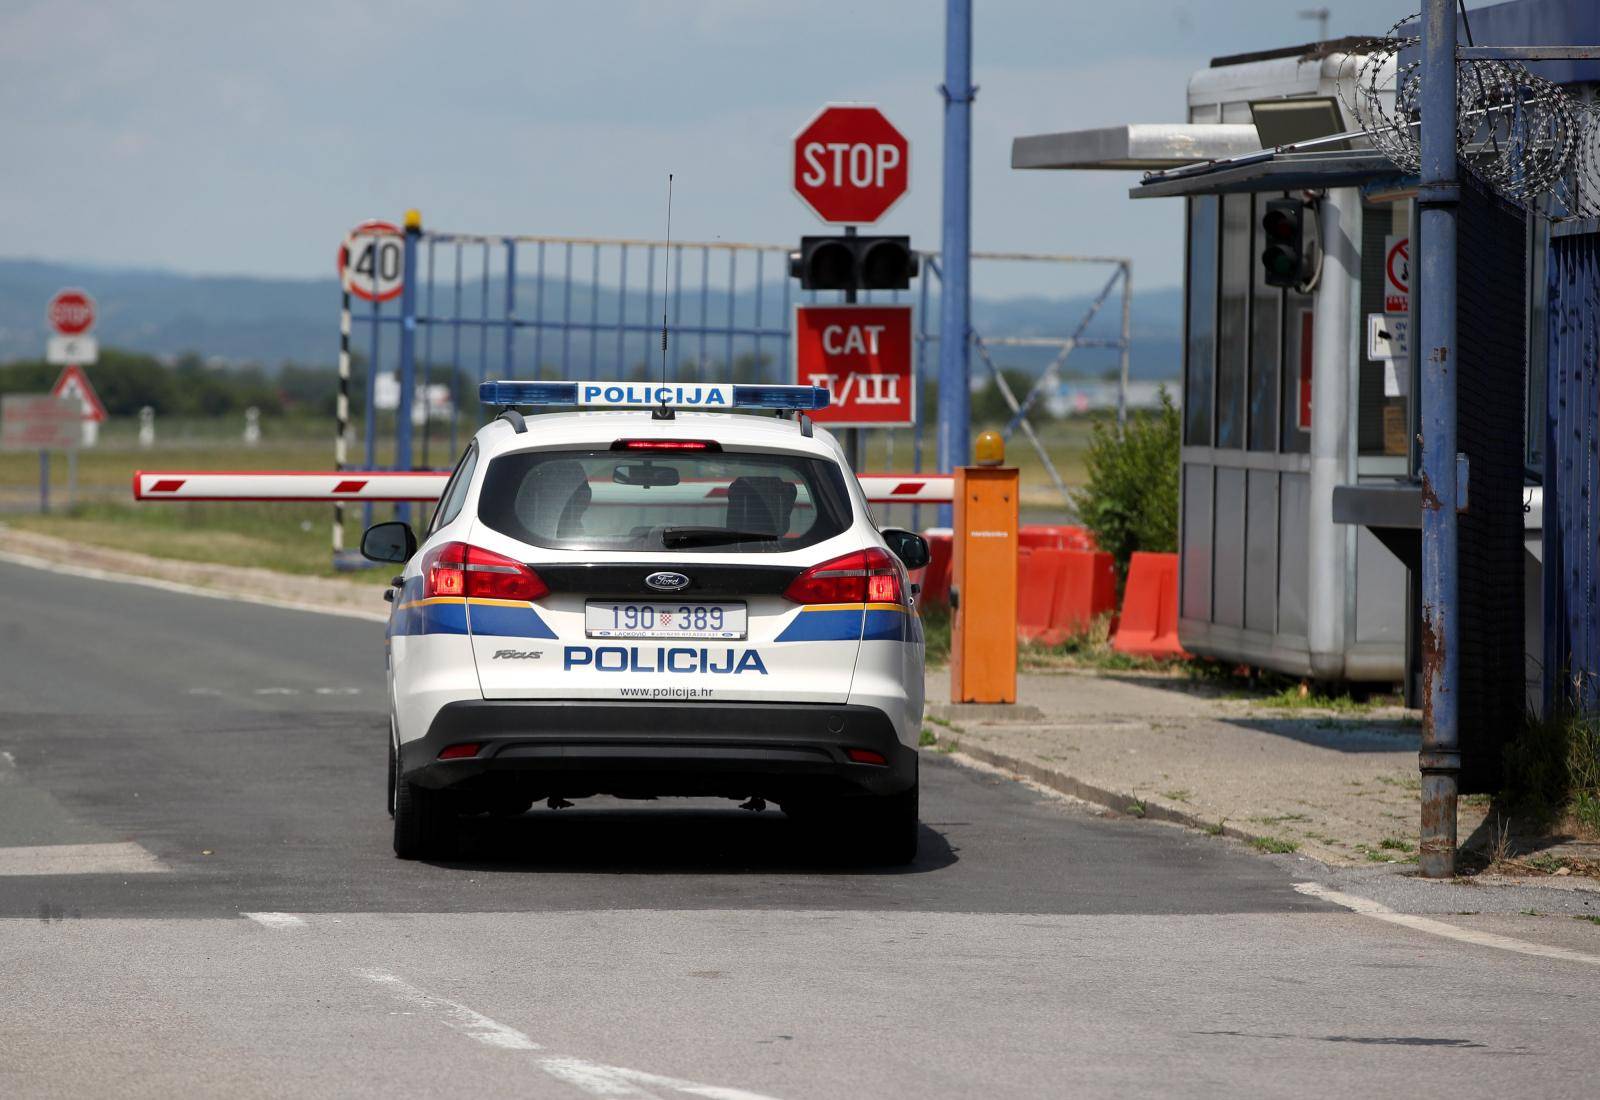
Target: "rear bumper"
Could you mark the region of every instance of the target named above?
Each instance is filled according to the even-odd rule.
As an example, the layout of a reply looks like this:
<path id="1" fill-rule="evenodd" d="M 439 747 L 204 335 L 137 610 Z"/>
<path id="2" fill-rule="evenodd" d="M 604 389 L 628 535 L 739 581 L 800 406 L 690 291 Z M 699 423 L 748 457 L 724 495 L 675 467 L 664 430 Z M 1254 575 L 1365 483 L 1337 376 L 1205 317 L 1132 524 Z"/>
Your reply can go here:
<path id="1" fill-rule="evenodd" d="M 891 794 L 909 788 L 917 778 L 917 751 L 900 743 L 890 716 L 873 706 L 749 703 L 619 703 L 595 701 L 471 700 L 450 703 L 441 708 L 424 738 L 402 745 L 402 773 L 407 780 L 423 787 L 491 790 L 513 788 L 536 797 L 602 794 L 760 796 L 774 800 L 846 794 Z M 442 749 L 469 741 L 482 746 L 474 757 L 439 761 Z M 888 761 L 885 765 L 854 763 L 845 754 L 850 748 L 871 750 Z"/>

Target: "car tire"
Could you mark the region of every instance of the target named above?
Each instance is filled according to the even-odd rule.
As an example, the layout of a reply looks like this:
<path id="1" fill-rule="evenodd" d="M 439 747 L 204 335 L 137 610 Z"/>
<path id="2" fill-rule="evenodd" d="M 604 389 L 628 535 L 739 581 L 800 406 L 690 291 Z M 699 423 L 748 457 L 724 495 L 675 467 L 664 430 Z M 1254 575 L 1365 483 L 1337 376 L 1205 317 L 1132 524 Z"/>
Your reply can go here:
<path id="1" fill-rule="evenodd" d="M 889 795 L 879 795 L 850 801 L 848 815 L 849 839 L 863 862 L 874 865 L 901 866 L 912 863 L 917 855 L 919 826 L 919 785 L 914 782 L 907 790 Z"/>
<path id="2" fill-rule="evenodd" d="M 448 857 L 454 852 L 458 826 L 454 801 L 449 792 L 420 787 L 397 776 L 395 791 L 393 823 L 393 846 L 395 854 L 399 859 L 412 860 Z"/>

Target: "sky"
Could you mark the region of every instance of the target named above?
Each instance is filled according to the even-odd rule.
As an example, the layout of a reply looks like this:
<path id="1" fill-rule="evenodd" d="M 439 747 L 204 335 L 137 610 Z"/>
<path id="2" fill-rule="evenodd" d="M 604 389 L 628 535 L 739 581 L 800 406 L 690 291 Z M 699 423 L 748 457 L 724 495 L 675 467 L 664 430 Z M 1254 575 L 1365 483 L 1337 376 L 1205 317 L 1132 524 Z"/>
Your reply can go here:
<path id="1" fill-rule="evenodd" d="M 328 275 L 342 233 L 361 220 L 420 208 L 429 227 L 472 232 L 660 238 L 666 173 L 675 172 L 675 238 L 778 243 L 825 230 L 788 189 L 790 138 L 827 101 L 875 102 L 911 140 L 911 192 L 879 225 L 926 248 L 939 247 L 944 6 L 935 0 L 528 0 L 508 4 L 410 0 L 50 2 L 0 1 L 0 149 L 0 255 L 201 273 L 295 276 Z M 1187 76 L 1214 56 L 1300 43 L 1317 37 L 1300 0 L 975 0 L 974 34 L 973 247 L 1132 256 L 1136 287 L 1172 286 L 1180 281 L 1180 203 L 1125 198 L 1135 173 L 1012 171 L 1010 141 L 1019 135 L 1138 121 L 1182 121 Z M 1091 271 L 1047 276 L 1013 266 L 975 273 L 975 294 L 1078 292 L 1097 278 Z M 1416 7 L 1416 0 L 1331 0 L 1330 35 L 1379 33 Z"/>

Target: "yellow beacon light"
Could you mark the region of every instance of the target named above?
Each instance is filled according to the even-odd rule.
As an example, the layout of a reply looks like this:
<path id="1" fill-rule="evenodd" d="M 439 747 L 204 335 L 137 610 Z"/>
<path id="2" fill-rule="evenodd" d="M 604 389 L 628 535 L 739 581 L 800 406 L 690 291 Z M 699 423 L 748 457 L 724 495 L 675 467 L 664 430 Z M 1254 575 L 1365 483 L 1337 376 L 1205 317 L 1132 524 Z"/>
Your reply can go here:
<path id="1" fill-rule="evenodd" d="M 406 211 L 404 217 L 404 225 L 407 230 L 418 231 L 422 228 L 422 216 L 419 209 L 411 208 Z"/>
<path id="2" fill-rule="evenodd" d="M 999 466 L 1005 462 L 1005 447 L 1003 438 L 997 431 L 985 430 L 978 435 L 974 447 L 976 464 L 980 466 Z"/>

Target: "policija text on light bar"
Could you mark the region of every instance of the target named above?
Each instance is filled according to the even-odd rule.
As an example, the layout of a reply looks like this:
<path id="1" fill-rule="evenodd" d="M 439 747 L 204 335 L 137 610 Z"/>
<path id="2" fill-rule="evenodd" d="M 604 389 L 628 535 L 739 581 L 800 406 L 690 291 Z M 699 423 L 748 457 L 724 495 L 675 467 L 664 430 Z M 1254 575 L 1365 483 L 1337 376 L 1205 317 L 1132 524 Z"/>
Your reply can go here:
<path id="1" fill-rule="evenodd" d="M 493 406 L 528 405 L 546 406 L 557 405 L 623 408 L 684 408 L 713 411 L 743 408 L 810 410 L 826 408 L 831 400 L 826 388 L 809 386 L 769 385 L 610 383 L 547 382 L 504 380 L 483 382 L 479 387 L 480 402 Z"/>

